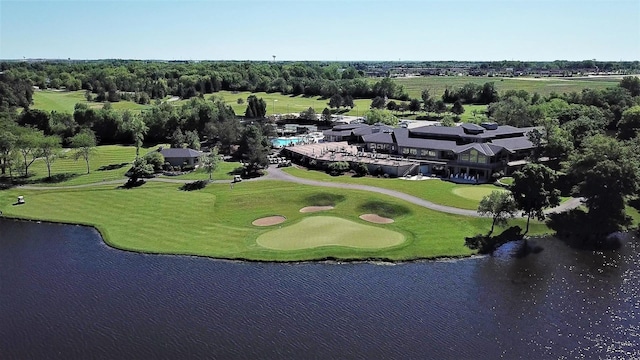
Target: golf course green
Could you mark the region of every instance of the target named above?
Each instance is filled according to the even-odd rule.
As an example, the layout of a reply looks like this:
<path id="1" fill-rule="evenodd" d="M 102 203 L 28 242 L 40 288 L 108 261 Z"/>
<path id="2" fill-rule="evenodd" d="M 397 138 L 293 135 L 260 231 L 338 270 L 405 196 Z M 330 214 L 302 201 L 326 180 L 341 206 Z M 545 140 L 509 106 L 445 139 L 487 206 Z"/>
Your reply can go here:
<path id="1" fill-rule="evenodd" d="M 379 249 L 399 245 L 404 242 L 404 234 L 374 226 L 363 224 L 332 216 L 313 216 L 303 219 L 295 224 L 270 231 L 259 236 L 256 241 L 258 245 L 275 250 L 297 250 L 329 246 L 340 246 L 367 249 Z"/>

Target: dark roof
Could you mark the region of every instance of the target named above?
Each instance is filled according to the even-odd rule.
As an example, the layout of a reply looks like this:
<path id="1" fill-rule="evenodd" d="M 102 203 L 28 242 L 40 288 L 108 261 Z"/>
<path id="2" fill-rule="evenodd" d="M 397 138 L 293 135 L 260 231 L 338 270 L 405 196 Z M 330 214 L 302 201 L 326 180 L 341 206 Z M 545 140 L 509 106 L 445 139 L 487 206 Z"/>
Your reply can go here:
<path id="1" fill-rule="evenodd" d="M 451 127 L 441 126 L 424 126 L 410 129 L 411 134 L 422 137 L 427 137 L 431 136 L 436 137 L 443 137 L 478 138 L 488 139 L 502 136 L 511 135 L 513 136 L 526 133 L 526 129 L 517 128 L 509 125 L 499 126 L 494 130 L 488 130 L 478 125 L 472 124 L 462 124 L 464 125 Z M 465 132 L 465 129 L 474 129 L 478 131 L 483 130 L 483 131 L 477 134 L 472 134 Z"/>
<path id="2" fill-rule="evenodd" d="M 351 130 L 362 127 L 367 127 L 370 125 L 359 123 L 355 123 L 353 124 L 342 124 L 334 126 L 331 130 L 339 131 L 346 130 Z"/>
<path id="3" fill-rule="evenodd" d="M 482 138 L 486 142 L 473 142 L 459 145 L 455 139 L 460 135 L 459 139 L 473 137 L 473 135 L 468 134 L 464 134 L 464 130 L 461 126 L 457 127 L 426 126 L 419 128 L 418 134 L 430 134 L 437 133 L 449 136 L 436 137 L 415 137 L 415 129 L 397 128 L 393 130 L 393 134 L 381 132 L 363 136 L 363 140 L 368 143 L 381 143 L 390 144 L 395 143 L 400 147 L 406 147 L 439 150 L 444 151 L 452 151 L 456 153 L 461 153 L 473 148 L 487 156 L 493 156 L 504 150 L 511 152 L 524 149 L 531 149 L 533 145 L 523 133 L 526 130 L 517 128 L 510 126 L 501 126 L 495 130 L 487 130 L 474 138 Z M 507 134 L 514 136 L 512 137 L 496 139 L 492 137 L 496 134 L 504 136 Z M 478 136 L 484 134 L 488 132 L 488 136 Z"/>
<path id="4" fill-rule="evenodd" d="M 340 136 L 344 137 L 353 135 L 356 136 L 364 136 L 375 133 L 388 132 L 392 132 L 394 128 L 390 127 L 386 125 L 378 124 L 374 125 L 360 124 L 347 124 L 343 125 L 334 126 L 332 129 L 323 131 L 324 136 Z"/>
<path id="5" fill-rule="evenodd" d="M 471 149 L 475 149 L 479 152 L 487 156 L 493 156 L 497 154 L 505 148 L 491 143 L 472 143 L 458 146 L 454 150 L 455 153 L 461 153 Z"/>
<path id="6" fill-rule="evenodd" d="M 200 157 L 203 153 L 199 151 L 191 149 L 185 148 L 165 148 L 159 151 L 165 158 L 191 158 Z"/>
<path id="7" fill-rule="evenodd" d="M 525 136 L 521 136 L 523 137 L 519 137 L 500 139 L 496 139 L 491 142 L 494 144 L 503 147 L 508 150 L 513 151 L 527 149 L 532 149 L 535 145 Z"/>

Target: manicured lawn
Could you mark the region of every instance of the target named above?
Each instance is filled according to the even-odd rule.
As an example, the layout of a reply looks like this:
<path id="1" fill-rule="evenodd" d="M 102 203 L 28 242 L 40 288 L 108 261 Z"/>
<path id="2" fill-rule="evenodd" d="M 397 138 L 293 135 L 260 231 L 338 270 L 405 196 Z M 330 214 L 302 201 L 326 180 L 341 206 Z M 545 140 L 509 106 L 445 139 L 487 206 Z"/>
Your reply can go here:
<path id="1" fill-rule="evenodd" d="M 188 254 L 225 258 L 267 260 L 306 260 L 333 257 L 345 259 L 368 258 L 408 259 L 468 255 L 473 252 L 464 247 L 464 237 L 487 232 L 490 227 L 490 219 L 461 217 L 432 211 L 389 197 L 367 192 L 332 189 L 331 193 L 342 199 L 331 213 L 335 217 L 362 224 L 358 216 L 362 214 L 362 206 L 368 202 L 381 202 L 408 209 L 408 213 L 396 218 L 394 223 L 385 225 L 368 225 L 380 229 L 388 229 L 402 234 L 407 240 L 401 245 L 386 249 L 359 249 L 335 246 L 301 250 L 279 251 L 266 249 L 255 242 L 259 236 L 272 230 L 251 225 L 252 220 L 271 215 L 283 215 L 291 225 L 313 215 L 298 212 L 300 208 L 313 204 L 313 199 L 324 197 L 325 189 L 276 181 L 241 182 L 232 189 L 224 184 L 212 184 L 203 190 L 187 192 L 178 190 L 178 184 L 148 183 L 138 188 L 127 190 L 106 186 L 64 190 L 27 190 L 18 188 L 0 191 L 0 209 L 7 216 L 97 225 L 109 245 L 123 249 L 155 253 Z M 532 234 L 548 231 L 544 225 L 532 224 Z M 17 195 L 23 195 L 27 201 L 24 205 L 13 206 Z M 520 219 L 510 222 L 524 227 L 524 222 Z"/>
<path id="2" fill-rule="evenodd" d="M 233 171 L 237 168 L 242 166 L 239 162 L 230 162 L 222 161 L 218 163 L 218 166 L 212 175 L 212 180 L 233 180 Z M 209 180 L 209 175 L 203 168 L 199 168 L 194 171 L 183 175 L 175 176 L 160 176 L 161 178 L 165 178 L 187 180 Z"/>
<path id="3" fill-rule="evenodd" d="M 135 157 L 135 147 L 130 146 L 108 145 L 96 147 L 96 151 L 90 158 L 89 163 L 91 172 L 87 174 L 86 162 L 82 158 L 75 161 L 73 154 L 75 149 L 67 149 L 63 150 L 63 156 L 55 161 L 51 167 L 53 178 L 58 179 L 53 182 L 47 183 L 44 181 L 48 174 L 44 160 L 38 159 L 30 166 L 29 171 L 30 176 L 26 182 L 35 183 L 46 186 L 78 185 L 120 179 L 125 179 L 124 174 L 129 168 L 131 163 Z M 141 149 L 141 153 L 146 152 Z"/>
<path id="4" fill-rule="evenodd" d="M 29 178 L 23 180 L 28 183 L 44 186 L 73 186 L 120 179 L 126 180 L 125 174 L 129 169 L 131 164 L 135 158 L 135 147 L 131 146 L 112 145 L 96 146 L 96 151 L 90 158 L 89 164 L 91 171 L 88 175 L 84 159 L 74 160 L 74 149 L 63 149 L 63 156 L 55 161 L 52 165 L 52 180 L 46 180 L 48 174 L 45 162 L 41 159 L 36 160 L 29 168 Z M 218 167 L 213 174 L 213 180 L 229 180 L 233 178 L 232 171 L 241 165 L 237 162 L 220 162 Z M 188 180 L 204 180 L 210 177 L 204 170 L 199 169 L 194 172 L 169 178 Z M 140 155 L 142 156 L 148 152 L 156 150 L 158 146 L 141 148 Z"/>
<path id="5" fill-rule="evenodd" d="M 298 177 L 322 181 L 369 185 L 399 191 L 439 204 L 460 208 L 473 210 L 477 209 L 480 198 L 476 200 L 476 194 L 470 198 L 465 192 L 461 195 L 453 190 L 468 189 L 472 192 L 476 192 L 489 193 L 500 188 L 490 184 L 478 185 L 462 185 L 436 179 L 417 181 L 412 181 L 400 179 L 389 179 L 368 177 L 362 178 L 356 178 L 346 175 L 335 177 L 320 171 L 306 170 L 295 167 L 282 169 L 286 172 Z"/>
<path id="6" fill-rule="evenodd" d="M 432 97 L 440 99 L 447 87 L 452 89 L 460 87 L 468 83 L 473 83 L 481 85 L 487 82 L 493 82 L 500 93 L 509 90 L 525 90 L 531 94 L 537 92 L 544 97 L 554 92 L 560 94 L 573 91 L 580 93 L 584 88 L 601 89 L 617 86 L 620 80 L 611 79 L 595 81 L 565 78 L 564 79 L 552 78 L 529 79 L 515 78 L 478 77 L 462 76 L 423 76 L 425 77 L 399 78 L 394 79 L 395 83 L 403 86 L 405 91 L 413 98 L 420 98 L 422 90 L 429 89 Z"/>
<path id="7" fill-rule="evenodd" d="M 99 109 L 103 107 L 104 103 L 92 102 L 87 102 L 84 94 L 84 90 L 74 91 L 48 91 L 35 91 L 33 94 L 33 103 L 32 108 L 47 111 L 52 111 L 73 113 L 74 109 L 76 103 L 83 103 L 88 105 L 92 108 Z M 151 105 L 142 105 L 129 101 L 120 101 L 118 102 L 111 103 L 113 109 L 120 110 L 128 109 L 134 111 L 140 111 L 149 108 Z"/>
<path id="8" fill-rule="evenodd" d="M 454 188 L 452 192 L 456 195 L 472 200 L 479 203 L 482 198 L 487 195 L 494 191 L 499 191 L 508 192 L 508 190 L 498 188 L 494 186 L 490 187 L 482 186 L 461 186 Z"/>
<path id="9" fill-rule="evenodd" d="M 404 242 L 404 235 L 401 233 L 369 225 L 331 216 L 310 216 L 293 225 L 283 226 L 261 235 L 256 240 L 257 244 L 269 249 L 280 250 L 298 250 L 331 246 L 335 246 L 368 249 L 377 249 L 400 245 Z"/>

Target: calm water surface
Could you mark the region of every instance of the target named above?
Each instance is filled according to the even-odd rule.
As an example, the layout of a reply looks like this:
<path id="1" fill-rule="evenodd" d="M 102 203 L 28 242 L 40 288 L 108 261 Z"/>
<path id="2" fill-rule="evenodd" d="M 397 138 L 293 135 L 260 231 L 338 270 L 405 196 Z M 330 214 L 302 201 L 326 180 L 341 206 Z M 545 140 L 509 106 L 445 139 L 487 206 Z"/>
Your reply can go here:
<path id="1" fill-rule="evenodd" d="M 135 254 L 108 248 L 92 228 L 0 220 L 0 359 L 175 358 L 268 358 L 436 358 L 440 359 L 519 358 L 640 358 L 640 254 L 638 241 L 630 235 L 619 252 L 596 253 L 573 250 L 554 240 L 538 240 L 544 251 L 520 260 L 508 255 L 452 261 L 430 261 L 389 266 L 369 264 L 264 264 L 218 261 L 205 258 Z"/>

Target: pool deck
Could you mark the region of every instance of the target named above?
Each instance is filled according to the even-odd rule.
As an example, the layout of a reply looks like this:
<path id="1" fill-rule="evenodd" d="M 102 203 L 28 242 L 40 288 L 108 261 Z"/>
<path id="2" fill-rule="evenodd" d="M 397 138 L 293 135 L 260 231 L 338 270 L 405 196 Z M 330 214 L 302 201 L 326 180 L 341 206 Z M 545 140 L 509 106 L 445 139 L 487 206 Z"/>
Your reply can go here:
<path id="1" fill-rule="evenodd" d="M 310 158 L 317 160 L 329 162 L 345 161 L 348 162 L 357 162 L 370 164 L 394 166 L 408 166 L 421 163 L 418 161 L 414 161 L 396 157 L 390 156 L 386 154 L 378 154 L 366 152 L 359 152 L 356 146 L 350 145 L 346 142 L 329 142 L 327 143 L 319 143 L 300 145 L 288 146 L 284 147 L 287 151 Z"/>

